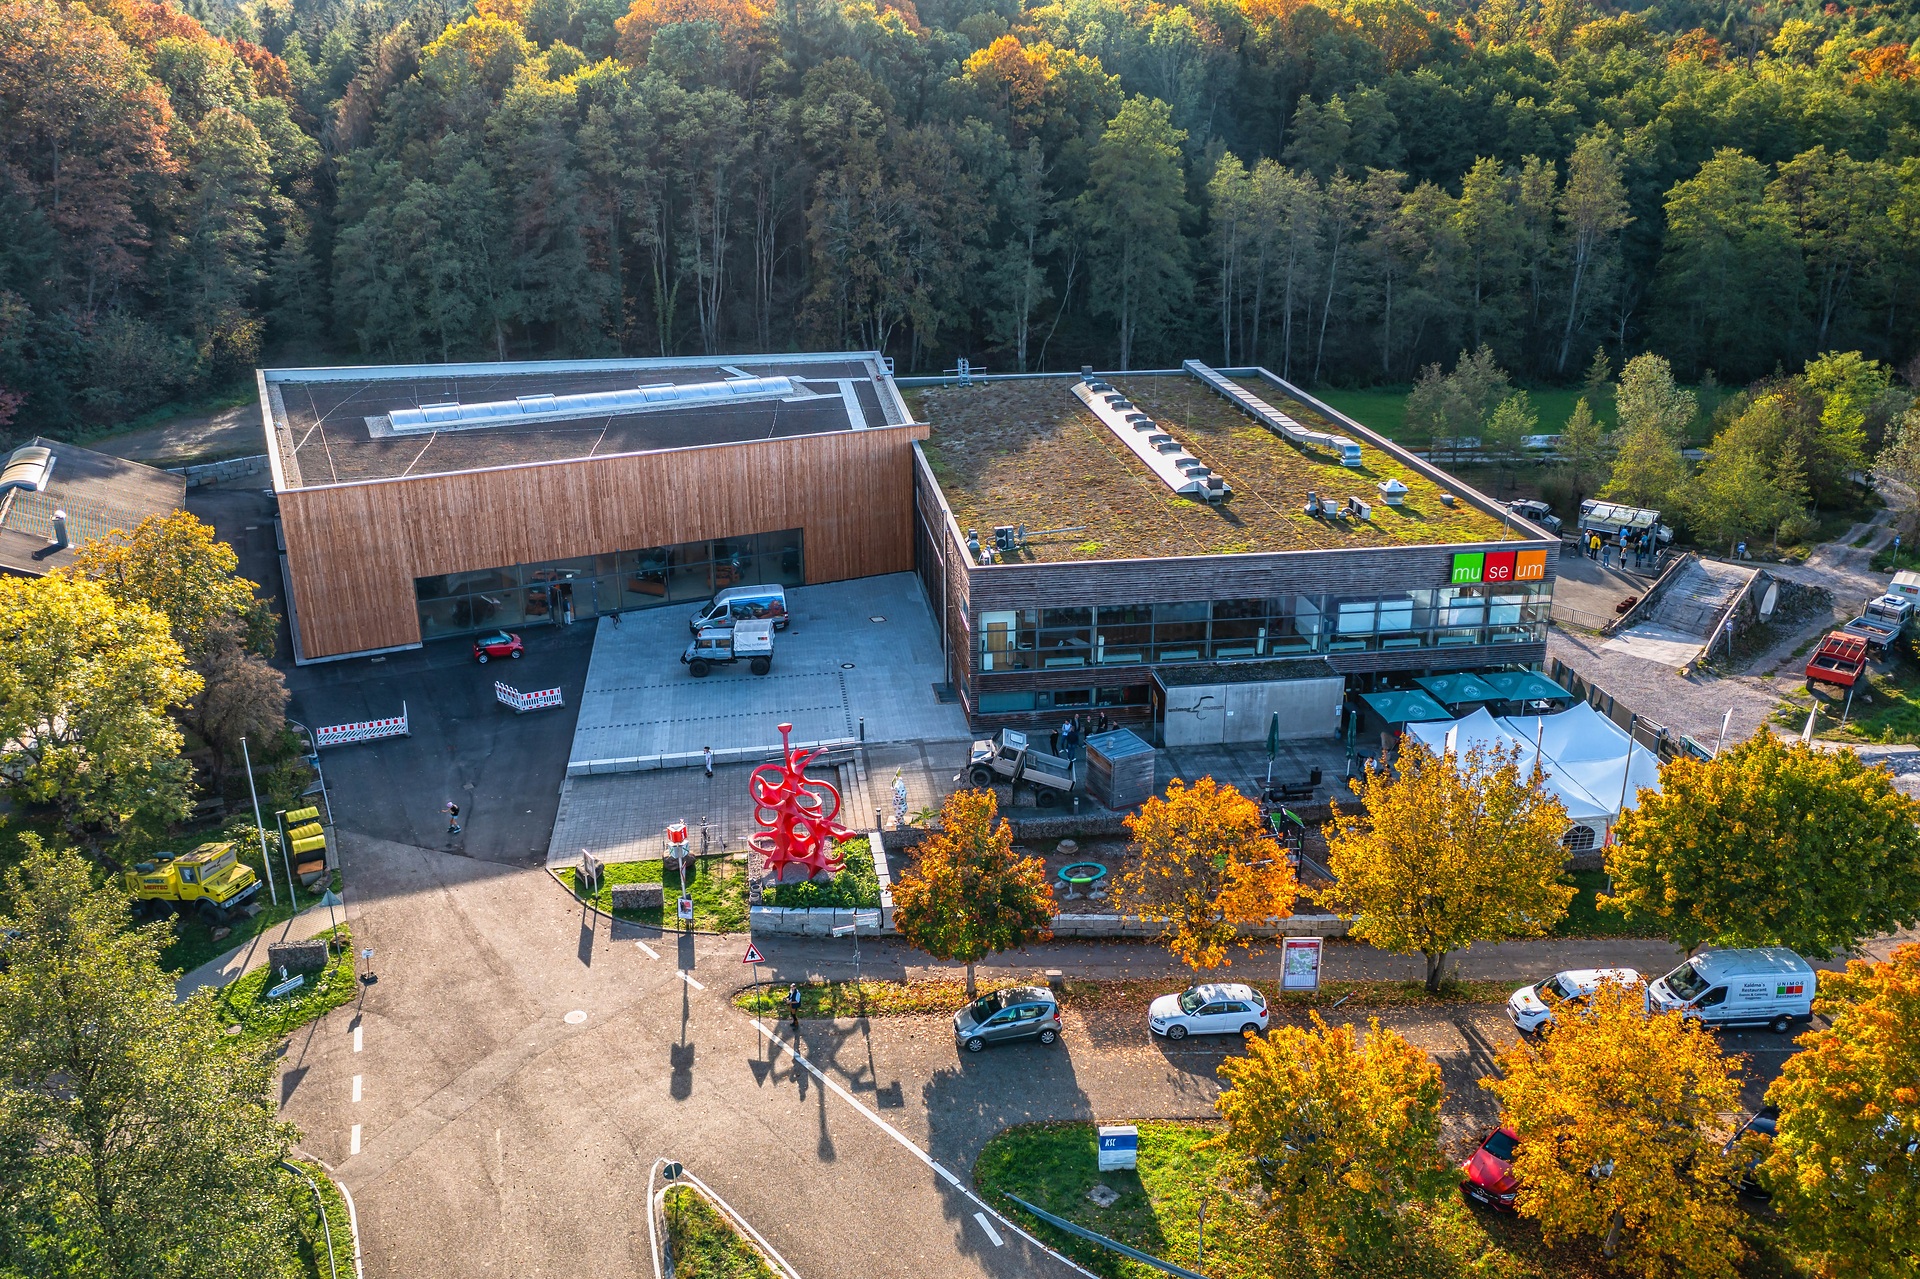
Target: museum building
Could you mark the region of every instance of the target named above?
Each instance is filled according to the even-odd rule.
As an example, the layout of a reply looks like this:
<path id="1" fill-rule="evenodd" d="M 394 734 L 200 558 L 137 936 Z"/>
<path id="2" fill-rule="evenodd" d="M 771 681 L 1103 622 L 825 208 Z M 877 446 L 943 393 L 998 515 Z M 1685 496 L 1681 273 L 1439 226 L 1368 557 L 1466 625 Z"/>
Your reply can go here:
<path id="1" fill-rule="evenodd" d="M 257 378 L 280 521 L 297 659 L 304 662 L 407 648 L 440 637 L 705 600 L 728 585 L 813 584 L 915 569 L 946 648 L 948 686 L 978 726 L 1043 722 L 1080 710 L 1151 722 L 1166 742 L 1255 738 L 1278 712 L 1287 736 L 1325 736 L 1349 693 L 1443 672 L 1537 666 L 1543 659 L 1559 540 L 1467 485 L 1264 369 L 1216 370 L 1197 364 L 1147 373 L 896 379 L 884 356 L 848 352 L 798 355 L 261 370 Z"/>

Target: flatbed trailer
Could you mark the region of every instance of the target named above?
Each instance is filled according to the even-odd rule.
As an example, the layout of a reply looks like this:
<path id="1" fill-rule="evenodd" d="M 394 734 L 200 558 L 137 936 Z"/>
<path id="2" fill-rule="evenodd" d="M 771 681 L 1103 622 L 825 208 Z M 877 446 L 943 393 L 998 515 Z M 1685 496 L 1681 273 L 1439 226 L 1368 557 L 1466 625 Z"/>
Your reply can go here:
<path id="1" fill-rule="evenodd" d="M 1842 631 L 1829 632 L 1806 665 L 1806 686 L 1810 692 L 1815 682 L 1825 683 L 1851 689 L 1866 669 L 1868 642 L 1864 637 Z"/>

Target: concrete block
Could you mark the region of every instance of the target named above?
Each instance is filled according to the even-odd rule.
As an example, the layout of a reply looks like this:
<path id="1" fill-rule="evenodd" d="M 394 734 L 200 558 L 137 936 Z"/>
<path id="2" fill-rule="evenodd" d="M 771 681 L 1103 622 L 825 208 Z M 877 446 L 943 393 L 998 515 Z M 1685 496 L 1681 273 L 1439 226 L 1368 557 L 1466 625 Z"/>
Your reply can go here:
<path id="1" fill-rule="evenodd" d="M 269 967 L 277 973 L 283 966 L 288 973 L 317 973 L 325 968 L 328 957 L 328 946 L 324 940 L 312 939 L 303 941 L 270 943 L 267 951 Z"/>
<path id="2" fill-rule="evenodd" d="M 634 884 L 614 884 L 610 890 L 612 904 L 615 909 L 631 909 L 662 908 L 664 904 L 664 886 L 655 882 Z"/>

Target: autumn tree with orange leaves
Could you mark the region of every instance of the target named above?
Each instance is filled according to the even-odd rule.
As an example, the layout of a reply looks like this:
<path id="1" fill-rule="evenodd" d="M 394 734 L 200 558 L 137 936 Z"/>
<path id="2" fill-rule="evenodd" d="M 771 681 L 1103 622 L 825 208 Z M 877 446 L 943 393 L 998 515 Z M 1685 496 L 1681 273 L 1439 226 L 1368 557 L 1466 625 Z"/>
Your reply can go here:
<path id="1" fill-rule="evenodd" d="M 942 804 L 939 832 L 920 845 L 915 866 L 894 883 L 894 925 L 909 944 L 940 960 L 965 962 L 967 998 L 976 995 L 975 966 L 984 957 L 1047 937 L 1055 908 L 1043 861 L 1014 853 L 1010 824 L 998 817 L 996 796 L 990 789 L 957 791 Z"/>
<path id="2" fill-rule="evenodd" d="M 1776 1135 L 1761 1174 L 1796 1243 L 1814 1260 L 1817 1273 L 1851 1279 L 1890 1279 L 1913 1275 L 1920 1264 L 1920 945 L 1899 946 L 1887 962 L 1850 961 L 1846 973 L 1821 973 L 1815 1009 L 1831 1023 L 1800 1038 L 1799 1047 L 1767 1092 L 1767 1100 L 1780 1108 Z"/>
<path id="3" fill-rule="evenodd" d="M 1292 915 L 1297 883 L 1286 855 L 1264 831 L 1259 807 L 1235 788 L 1204 776 L 1189 787 L 1177 778 L 1169 786 L 1166 798 L 1151 797 L 1126 823 L 1133 838 L 1135 858 L 1116 884 L 1115 902 L 1131 914 L 1164 924 L 1160 938 L 1175 957 L 1197 972 L 1231 964 L 1230 950 L 1249 948 L 1254 940 L 1241 932 L 1244 925 L 1275 923 Z"/>
<path id="4" fill-rule="evenodd" d="M 1732 1279 L 1745 1249 L 1740 1240 L 1724 1116 L 1740 1106 L 1739 1062 L 1722 1051 L 1711 1030 L 1674 1012 L 1649 1017 L 1640 988 L 1605 982 L 1581 1009 L 1562 1008 L 1549 1035 L 1536 1044 L 1518 1042 L 1498 1059 L 1499 1074 L 1479 1081 L 1500 1100 L 1503 1122 L 1520 1137 L 1512 1168 L 1519 1187 L 1515 1210 L 1536 1222 L 1549 1245 L 1576 1238 L 1593 1242 L 1622 1270 L 1641 1279 Z"/>

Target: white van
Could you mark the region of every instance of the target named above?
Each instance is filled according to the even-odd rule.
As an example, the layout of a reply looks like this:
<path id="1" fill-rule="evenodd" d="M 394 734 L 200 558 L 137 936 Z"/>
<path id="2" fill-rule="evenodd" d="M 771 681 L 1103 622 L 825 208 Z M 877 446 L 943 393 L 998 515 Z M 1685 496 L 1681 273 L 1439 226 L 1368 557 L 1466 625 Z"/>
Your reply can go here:
<path id="1" fill-rule="evenodd" d="M 1775 1033 L 1785 1033 L 1793 1024 L 1810 1022 L 1816 987 L 1816 973 L 1802 957 L 1784 948 L 1703 951 L 1646 988 L 1646 1005 L 1649 1013 L 1675 1011 L 1717 1027 L 1768 1025 Z"/>
<path id="2" fill-rule="evenodd" d="M 728 628 L 738 622 L 753 620 L 770 620 L 778 631 L 786 629 L 789 621 L 783 585 L 772 585 L 731 587 L 719 592 L 690 619 L 690 630 L 696 634 L 707 628 Z"/>

